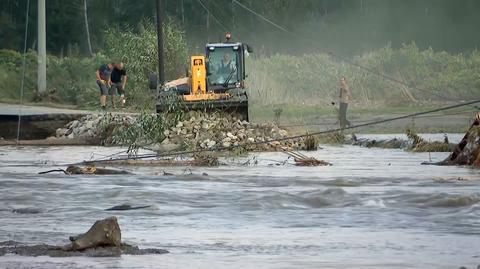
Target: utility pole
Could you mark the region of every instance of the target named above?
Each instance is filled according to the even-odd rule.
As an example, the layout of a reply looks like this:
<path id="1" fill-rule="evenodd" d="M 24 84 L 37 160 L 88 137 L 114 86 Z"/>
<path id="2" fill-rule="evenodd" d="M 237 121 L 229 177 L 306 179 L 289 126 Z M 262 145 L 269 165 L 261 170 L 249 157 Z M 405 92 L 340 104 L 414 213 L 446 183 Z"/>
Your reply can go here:
<path id="1" fill-rule="evenodd" d="M 158 76 L 160 85 L 163 85 L 165 81 L 164 60 L 164 54 L 163 33 L 163 27 L 164 11 L 163 0 L 157 0 L 157 35 L 158 57 Z"/>
<path id="2" fill-rule="evenodd" d="M 210 32 L 210 13 L 208 9 L 207 8 L 206 24 L 207 41 L 208 42 L 210 42 L 209 34 Z M 206 6 L 209 6 L 209 0 L 206 1 Z"/>
<path id="3" fill-rule="evenodd" d="M 185 22 L 184 7 L 184 0 L 181 0 L 181 8 L 182 22 L 184 28 L 185 26 Z"/>
<path id="4" fill-rule="evenodd" d="M 37 82 L 38 94 L 42 94 L 46 92 L 46 17 L 45 0 L 38 0 L 38 60 L 38 67 Z"/>
<path id="5" fill-rule="evenodd" d="M 232 0 L 231 3 L 231 9 L 232 19 L 231 32 L 235 32 L 235 13 L 234 0 Z"/>

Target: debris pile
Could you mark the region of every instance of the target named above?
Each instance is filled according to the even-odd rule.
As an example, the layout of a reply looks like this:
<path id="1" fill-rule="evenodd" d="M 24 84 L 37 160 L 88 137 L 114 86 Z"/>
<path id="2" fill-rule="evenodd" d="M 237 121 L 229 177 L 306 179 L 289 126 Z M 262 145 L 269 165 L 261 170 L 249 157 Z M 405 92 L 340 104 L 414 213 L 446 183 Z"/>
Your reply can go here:
<path id="1" fill-rule="evenodd" d="M 128 125 L 134 123 L 136 117 L 129 115 L 124 115 L 118 114 L 114 115 L 108 114 L 89 114 L 77 120 L 72 121 L 67 124 L 64 128 L 60 128 L 56 130 L 55 138 L 64 138 L 71 139 L 75 138 L 94 139 L 99 139 L 103 137 L 104 133 L 116 126 L 121 125 Z"/>
<path id="2" fill-rule="evenodd" d="M 301 149 L 305 148 L 305 144 L 304 139 L 291 140 L 285 141 L 272 141 L 289 136 L 286 130 L 279 128 L 276 124 L 272 123 L 254 124 L 241 120 L 237 117 L 228 114 L 214 113 L 189 112 L 183 121 L 179 121 L 175 126 L 169 129 L 164 132 L 166 138 L 162 143 L 185 143 L 193 148 L 211 149 L 220 147 L 227 148 L 248 144 L 247 150 L 260 151 L 275 151 L 283 149 Z"/>
<path id="3" fill-rule="evenodd" d="M 412 151 L 417 152 L 448 152 L 452 151 L 455 145 L 449 143 L 448 136 L 445 135 L 444 140 L 445 141 L 435 141 L 431 142 L 427 141 L 411 130 L 407 128 L 406 133 L 406 134 L 409 139 L 413 143 L 411 149 Z"/>
<path id="4" fill-rule="evenodd" d="M 306 145 L 305 139 L 301 138 L 294 140 L 275 141 L 288 136 L 288 132 L 280 128 L 274 123 L 268 123 L 256 124 L 241 120 L 234 115 L 219 113 L 207 113 L 192 111 L 187 113 L 182 117 L 183 119 L 170 126 L 165 126 L 163 132 L 164 138 L 160 145 L 156 145 L 159 149 L 184 147 L 192 149 L 234 148 L 239 146 L 246 145 L 245 149 L 253 151 L 303 150 L 312 145 Z M 117 126 L 128 126 L 134 124 L 140 117 L 129 115 L 108 115 L 88 115 L 69 123 L 63 128 L 59 128 L 56 132 L 56 137 L 69 139 L 76 138 L 95 139 L 106 140 L 116 132 L 123 130 Z M 145 141 L 145 144 L 151 143 L 156 141 Z M 155 145 L 150 147 L 155 150 Z M 179 147 L 172 147 L 176 145 Z"/>
<path id="5" fill-rule="evenodd" d="M 351 138 L 344 143 L 347 144 L 364 147 L 371 148 L 400 149 L 403 149 L 414 152 L 448 152 L 452 150 L 454 146 L 454 144 L 449 143 L 447 135 L 445 135 L 444 141 L 428 141 L 423 138 L 408 128 L 406 131 L 407 140 L 398 138 L 377 140 L 375 139 L 359 138 L 354 134 L 352 134 Z"/>

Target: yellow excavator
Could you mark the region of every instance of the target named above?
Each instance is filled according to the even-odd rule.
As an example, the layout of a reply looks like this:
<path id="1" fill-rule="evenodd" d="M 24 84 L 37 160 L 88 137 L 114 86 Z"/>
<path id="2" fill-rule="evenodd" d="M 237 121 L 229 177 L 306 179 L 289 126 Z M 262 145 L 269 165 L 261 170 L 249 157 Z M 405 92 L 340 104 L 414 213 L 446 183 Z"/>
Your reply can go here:
<path id="1" fill-rule="evenodd" d="M 157 113 L 170 112 L 177 109 L 188 110 L 199 110 L 208 112 L 221 111 L 238 115 L 243 120 L 249 121 L 248 106 L 248 96 L 245 86 L 245 59 L 248 54 L 252 52 L 250 48 L 247 44 L 230 42 L 228 32 L 226 42 L 206 44 L 205 51 L 205 55 L 191 56 L 190 63 L 190 68 L 187 77 L 182 78 L 168 82 L 163 85 L 158 85 L 156 78 L 150 79 L 150 88 L 158 90 L 158 97 L 156 105 L 156 109 Z"/>

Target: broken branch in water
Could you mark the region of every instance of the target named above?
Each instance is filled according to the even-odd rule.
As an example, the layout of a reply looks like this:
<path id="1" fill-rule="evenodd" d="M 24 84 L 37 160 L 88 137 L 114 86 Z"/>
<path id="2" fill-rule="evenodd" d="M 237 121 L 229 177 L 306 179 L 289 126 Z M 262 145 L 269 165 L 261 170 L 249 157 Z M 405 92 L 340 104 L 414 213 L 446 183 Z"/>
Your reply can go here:
<path id="1" fill-rule="evenodd" d="M 127 165 L 130 166 L 218 166 L 219 164 L 218 157 L 212 154 L 195 154 L 192 159 L 186 160 L 179 160 L 175 158 L 147 160 L 131 158 L 133 159 L 117 159 L 119 160 L 112 159 L 112 160 L 90 161 L 84 162 L 85 164 L 90 165 L 100 164 L 104 165 L 123 166 Z"/>
<path id="2" fill-rule="evenodd" d="M 37 173 L 40 174 L 46 174 L 56 172 L 62 172 L 67 175 L 69 175 L 71 174 L 66 171 L 62 169 L 53 169 L 55 170 L 50 170 Z"/>
<path id="3" fill-rule="evenodd" d="M 332 164 L 325 161 L 316 159 L 317 158 L 307 156 L 299 152 L 288 151 L 284 151 L 284 153 L 294 158 L 295 164 L 295 165 L 300 166 L 327 166 Z"/>

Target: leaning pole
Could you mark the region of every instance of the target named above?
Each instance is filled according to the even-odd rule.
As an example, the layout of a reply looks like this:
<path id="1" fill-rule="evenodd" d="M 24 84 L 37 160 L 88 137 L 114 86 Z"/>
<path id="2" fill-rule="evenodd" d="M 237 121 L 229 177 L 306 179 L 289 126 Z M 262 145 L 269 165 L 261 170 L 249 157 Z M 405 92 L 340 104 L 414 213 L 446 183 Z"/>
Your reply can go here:
<path id="1" fill-rule="evenodd" d="M 158 77 L 160 85 L 163 85 L 165 82 L 164 58 L 164 54 L 163 33 L 164 9 L 163 4 L 163 0 L 157 0 L 156 4 L 158 5 L 156 6 L 157 12 L 157 35 L 158 57 Z"/>
<path id="2" fill-rule="evenodd" d="M 46 17 L 45 4 L 46 0 L 38 0 L 38 63 L 37 84 L 38 94 L 42 94 L 46 92 L 46 33 Z"/>

